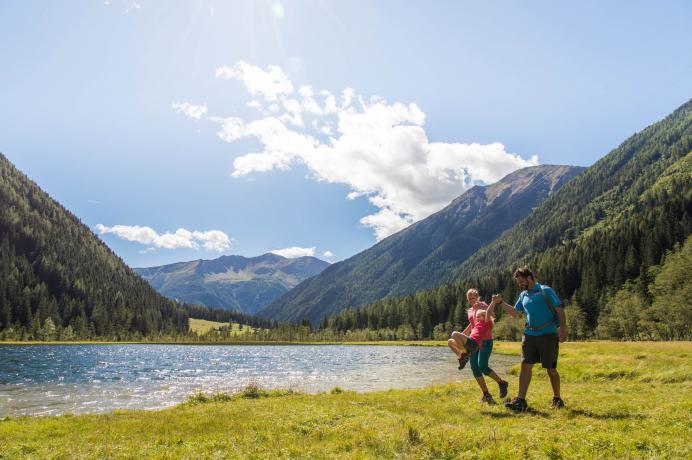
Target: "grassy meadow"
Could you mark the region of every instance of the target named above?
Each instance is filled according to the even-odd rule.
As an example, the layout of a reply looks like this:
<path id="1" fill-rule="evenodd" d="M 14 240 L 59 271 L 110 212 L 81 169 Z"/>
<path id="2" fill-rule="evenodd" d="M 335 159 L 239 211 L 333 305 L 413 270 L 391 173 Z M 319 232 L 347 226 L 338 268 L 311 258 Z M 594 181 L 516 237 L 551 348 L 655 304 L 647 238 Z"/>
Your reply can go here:
<path id="1" fill-rule="evenodd" d="M 479 404 L 480 392 L 473 381 L 465 380 L 458 383 L 415 390 L 394 390 L 361 394 L 335 389 L 328 393 L 311 395 L 249 387 L 239 395 L 194 395 L 187 403 L 159 411 L 119 411 L 108 415 L 8 418 L 0 421 L 0 458 L 431 458 L 692 458 L 692 342 L 641 343 L 590 342 L 562 344 L 559 366 L 566 408 L 558 411 L 549 409 L 551 390 L 545 371 L 536 367 L 528 398 L 532 411 L 520 414 L 511 413 L 500 404 L 493 406 Z M 520 343 L 496 343 L 496 352 L 517 355 L 517 365 L 509 372 L 510 395 L 516 393 Z M 497 387 L 490 387 L 497 399 Z M 450 355 L 450 367 L 456 363 Z"/>
<path id="2" fill-rule="evenodd" d="M 213 329 L 218 329 L 225 327 L 231 326 L 230 331 L 232 335 L 244 334 L 253 332 L 256 329 L 246 325 L 241 329 L 240 324 L 238 323 L 217 322 L 200 319 L 188 318 L 190 331 L 201 335 Z"/>

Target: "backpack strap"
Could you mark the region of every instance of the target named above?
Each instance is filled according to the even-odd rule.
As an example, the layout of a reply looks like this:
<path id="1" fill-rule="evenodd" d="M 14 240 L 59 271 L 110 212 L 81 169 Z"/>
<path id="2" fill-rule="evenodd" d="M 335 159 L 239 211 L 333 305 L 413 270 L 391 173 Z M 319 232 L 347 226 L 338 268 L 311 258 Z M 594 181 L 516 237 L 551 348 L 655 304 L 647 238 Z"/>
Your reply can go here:
<path id="1" fill-rule="evenodd" d="M 526 322 L 526 328 L 532 331 L 539 331 L 551 326 L 554 325 L 558 327 L 560 326 L 559 319 L 555 306 L 553 306 L 551 301 L 543 285 L 540 285 L 541 292 L 543 296 L 545 302 L 548 308 L 552 314 L 553 318 L 547 322 L 539 326 L 531 327 Z"/>

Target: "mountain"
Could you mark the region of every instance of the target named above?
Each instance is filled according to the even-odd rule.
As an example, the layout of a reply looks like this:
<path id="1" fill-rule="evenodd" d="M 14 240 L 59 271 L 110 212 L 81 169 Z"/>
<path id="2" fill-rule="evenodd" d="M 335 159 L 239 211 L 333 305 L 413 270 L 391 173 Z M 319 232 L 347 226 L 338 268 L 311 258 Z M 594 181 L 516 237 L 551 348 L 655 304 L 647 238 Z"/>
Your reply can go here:
<path id="1" fill-rule="evenodd" d="M 545 200 L 530 215 L 463 262 L 454 274 L 456 282 L 446 283 L 408 296 L 381 300 L 356 310 L 345 310 L 329 319 L 325 326 L 335 332 L 378 329 L 388 338 L 446 338 L 452 328 L 465 322 L 465 291 L 471 287 L 478 288 L 485 300 L 498 291 L 511 303 L 518 296 L 518 288 L 511 275 L 517 266 L 529 264 L 538 280 L 553 287 L 567 306 L 567 320 L 572 338 L 595 337 L 625 339 L 690 339 L 692 332 L 692 307 L 688 299 L 692 288 L 691 266 L 692 228 L 692 101 L 688 101 L 666 118 L 635 134 Z M 511 337 L 521 333 L 521 327 L 502 318 L 495 331 L 500 337 Z"/>
<path id="2" fill-rule="evenodd" d="M 593 322 L 604 303 L 604 294 L 630 280 L 639 279 L 641 293 L 646 295 L 650 267 L 660 264 L 665 252 L 684 240 L 692 231 L 692 99 L 664 119 L 635 134 L 547 200 L 530 216 L 494 242 L 476 253 L 462 264 L 455 275 L 457 280 L 483 276 L 510 266 L 529 263 L 565 297 L 574 297 Z"/>
<path id="3" fill-rule="evenodd" d="M 67 339 L 97 337 L 115 338 L 185 333 L 188 328 L 188 315 L 184 309 L 159 294 L 135 273 L 76 217 L 47 194 L 12 165 L 4 155 L 0 154 L 0 338 L 30 339 L 57 338 Z"/>
<path id="4" fill-rule="evenodd" d="M 403 295 L 431 287 L 445 280 L 467 258 L 527 215 L 546 198 L 584 169 L 579 167 L 542 165 L 515 171 L 494 184 L 486 186 L 474 186 L 442 210 L 383 240 L 374 246 L 344 261 L 334 264 L 315 277 L 303 282 L 258 313 L 273 319 L 297 321 L 307 318 L 315 324 L 327 315 L 348 307 L 356 307 L 385 297 Z"/>
<path id="5" fill-rule="evenodd" d="M 253 314 L 303 281 L 321 272 L 331 264 L 313 257 L 302 257 L 289 259 L 272 253 L 268 253 L 251 259 L 240 256 L 223 256 L 213 260 L 198 260 L 148 268 L 134 268 L 136 272 L 145 279 L 160 293 L 170 298 L 190 303 L 195 303 Z"/>

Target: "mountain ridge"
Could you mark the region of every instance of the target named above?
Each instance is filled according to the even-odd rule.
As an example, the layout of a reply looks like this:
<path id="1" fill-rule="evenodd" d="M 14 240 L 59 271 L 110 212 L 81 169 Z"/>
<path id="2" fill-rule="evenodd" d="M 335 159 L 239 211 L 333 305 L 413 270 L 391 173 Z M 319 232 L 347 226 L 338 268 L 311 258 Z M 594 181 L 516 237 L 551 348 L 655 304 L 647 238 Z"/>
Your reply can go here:
<path id="1" fill-rule="evenodd" d="M 491 241 L 527 214 L 550 193 L 581 172 L 584 168 L 572 166 L 540 165 L 512 172 L 493 184 L 472 187 L 441 210 L 395 234 L 388 237 L 362 252 L 329 267 L 319 275 L 303 282 L 262 310 L 257 314 L 279 320 L 299 321 L 308 317 L 315 325 L 326 314 L 333 313 L 341 308 L 354 307 L 386 297 L 406 294 L 430 287 L 448 278 L 456 266 L 483 245 Z M 517 189 L 512 191 L 513 182 Z"/>
<path id="2" fill-rule="evenodd" d="M 225 255 L 211 260 L 201 259 L 158 266 L 134 268 L 134 271 L 144 278 L 161 294 L 176 300 L 253 314 L 273 300 L 306 279 L 316 275 L 330 265 L 326 261 L 310 256 L 288 258 L 272 253 L 266 253 L 255 257 L 247 257 L 236 255 Z"/>

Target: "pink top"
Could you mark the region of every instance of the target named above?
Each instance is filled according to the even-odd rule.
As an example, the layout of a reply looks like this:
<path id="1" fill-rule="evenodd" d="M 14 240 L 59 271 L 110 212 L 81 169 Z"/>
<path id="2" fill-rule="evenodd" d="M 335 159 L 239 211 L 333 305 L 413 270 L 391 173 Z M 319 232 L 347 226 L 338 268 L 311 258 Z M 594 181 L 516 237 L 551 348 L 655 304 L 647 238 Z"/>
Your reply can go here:
<path id="1" fill-rule="evenodd" d="M 492 330 L 493 325 L 492 321 L 482 321 L 476 324 L 475 315 L 477 309 L 469 308 L 467 311 L 469 323 L 471 325 L 472 329 L 470 336 L 472 338 L 481 345 L 483 340 L 489 340 L 493 339 Z M 482 307 L 481 309 L 488 311 L 489 306 L 485 302 L 480 301 L 478 302 Z"/>

